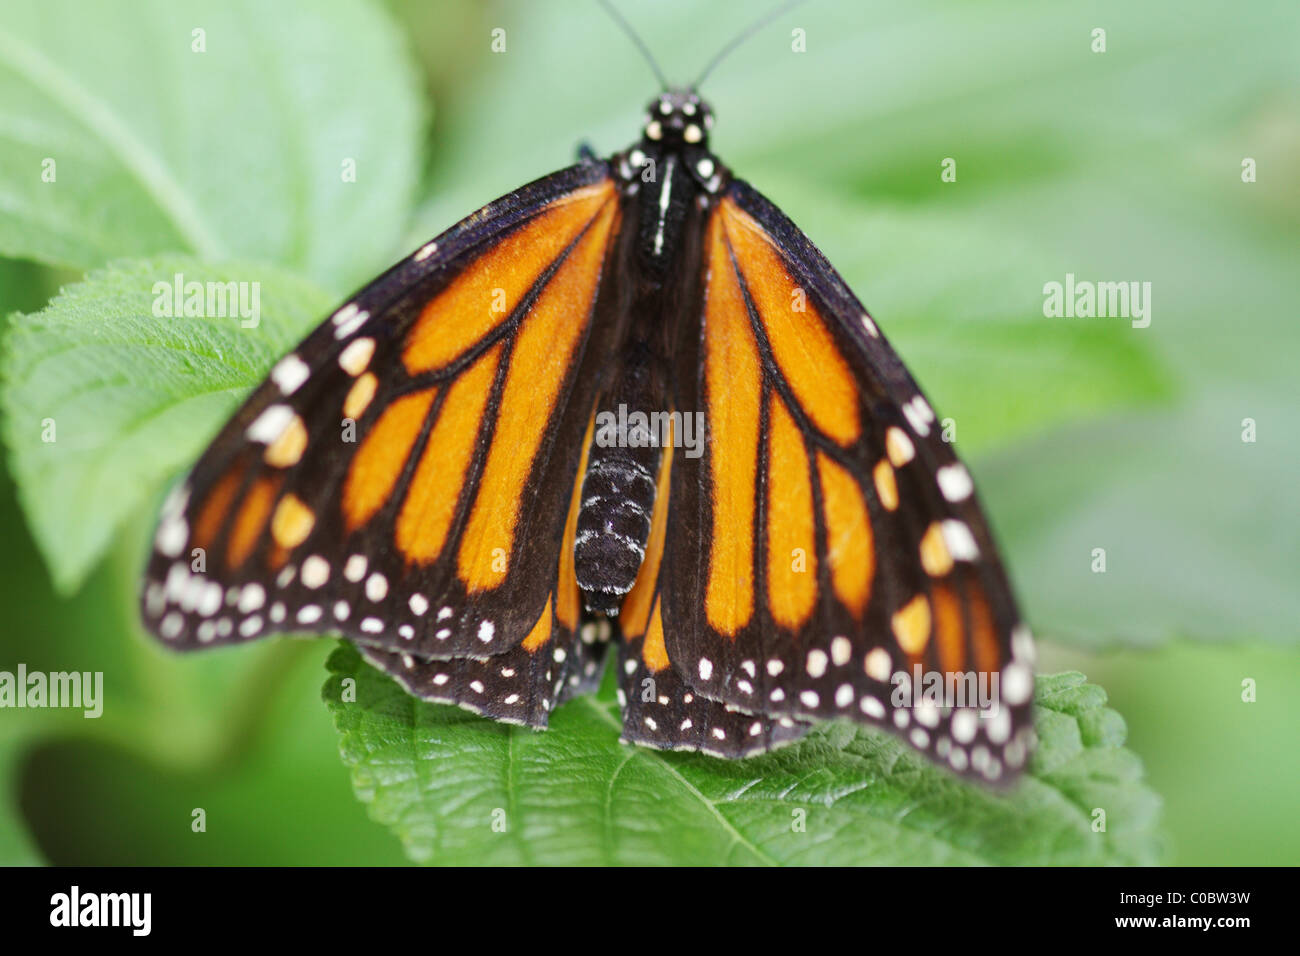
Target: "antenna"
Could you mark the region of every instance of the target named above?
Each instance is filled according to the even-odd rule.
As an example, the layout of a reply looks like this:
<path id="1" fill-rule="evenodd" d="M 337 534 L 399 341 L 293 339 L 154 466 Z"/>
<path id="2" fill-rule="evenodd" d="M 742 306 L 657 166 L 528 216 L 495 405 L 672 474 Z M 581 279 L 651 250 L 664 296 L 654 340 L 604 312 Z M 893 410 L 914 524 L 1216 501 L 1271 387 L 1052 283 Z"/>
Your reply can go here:
<path id="1" fill-rule="evenodd" d="M 717 55 L 712 59 L 692 86 L 696 90 L 722 60 L 739 46 L 753 35 L 783 14 L 801 3 L 805 0 L 787 0 L 745 29 L 721 49 Z"/>
<path id="2" fill-rule="evenodd" d="M 649 64 L 661 84 L 661 90 L 665 91 L 669 88 L 669 84 L 660 68 L 645 43 L 630 24 L 612 4 L 609 0 L 596 0 L 609 14 L 630 38 Z"/>

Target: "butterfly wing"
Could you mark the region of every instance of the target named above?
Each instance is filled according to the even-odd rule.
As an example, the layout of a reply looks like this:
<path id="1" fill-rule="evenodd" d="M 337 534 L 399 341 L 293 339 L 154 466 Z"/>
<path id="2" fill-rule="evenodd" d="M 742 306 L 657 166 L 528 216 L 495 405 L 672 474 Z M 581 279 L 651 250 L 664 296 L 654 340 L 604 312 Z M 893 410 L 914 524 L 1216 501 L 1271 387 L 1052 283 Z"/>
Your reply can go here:
<path id="1" fill-rule="evenodd" d="M 616 191 L 604 163 L 586 162 L 520 189 L 468 218 L 360 291 L 271 371 L 164 505 L 142 595 L 143 620 L 167 645 L 182 649 L 240 642 L 271 631 L 330 631 L 354 639 L 373 661 L 430 699 L 490 698 L 523 722 L 540 723 L 564 668 L 555 668 L 580 625 L 580 601 L 573 573 L 572 544 L 584 440 L 611 346 L 609 324 L 595 320 L 601 280 L 620 216 Z"/>
<path id="2" fill-rule="evenodd" d="M 598 683 L 608 642 L 608 630 L 575 603 L 578 599 L 577 584 L 571 567 L 582 477 L 585 473 L 592 428 L 588 427 L 573 482 L 573 489 L 556 564 L 556 594 L 563 594 L 569 610 L 548 604 L 524 640 L 490 657 L 424 658 L 363 643 L 358 646 L 366 660 L 395 679 L 409 693 L 424 700 L 454 704 L 500 721 L 545 727 L 551 709 L 573 696 L 593 691 Z M 580 625 L 575 628 L 565 616 L 577 612 Z"/>
<path id="3" fill-rule="evenodd" d="M 621 606 L 618 618 L 620 658 L 619 698 L 623 713 L 623 740 L 660 749 L 697 750 L 724 757 L 744 757 L 802 737 L 810 725 L 785 715 L 770 716 L 697 694 L 670 663 L 665 636 L 663 586 L 668 576 L 664 560 L 673 505 L 670 494 L 675 458 L 681 459 L 671 444 L 664 449 L 657 478 L 657 492 L 645 557 L 636 581 Z"/>
<path id="4" fill-rule="evenodd" d="M 683 407 L 704 409 L 708 434 L 702 458 L 681 460 L 671 475 L 671 525 L 660 601 L 666 658 L 691 691 L 722 704 L 773 718 L 846 718 L 891 727 L 915 747 L 956 770 L 992 780 L 1010 778 L 1024 764 L 1031 741 L 1032 650 L 968 473 L 943 439 L 930 406 L 871 318 L 818 251 L 786 217 L 750 187 L 736 180 L 718 203 L 709 223 L 700 353 L 678 367 Z M 919 672 L 978 680 L 1000 706 L 977 717 L 980 695 L 971 692 L 960 707 L 935 697 L 903 707 L 895 690 L 909 688 Z"/>

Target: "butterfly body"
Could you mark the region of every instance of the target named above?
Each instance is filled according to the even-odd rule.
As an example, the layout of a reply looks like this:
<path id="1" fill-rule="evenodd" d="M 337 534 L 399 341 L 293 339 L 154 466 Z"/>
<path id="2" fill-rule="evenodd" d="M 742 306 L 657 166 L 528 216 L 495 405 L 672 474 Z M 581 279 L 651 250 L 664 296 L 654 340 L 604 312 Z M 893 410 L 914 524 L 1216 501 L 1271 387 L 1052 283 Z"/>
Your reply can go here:
<path id="1" fill-rule="evenodd" d="M 966 470 L 939 434 L 930 405 L 865 310 L 803 233 L 708 150 L 712 111 L 692 90 L 666 92 L 651 102 L 639 143 L 605 160 L 588 158 L 488 205 L 358 292 L 271 371 L 164 507 L 142 595 L 143 620 L 168 645 L 182 649 L 236 643 L 280 630 L 342 633 L 414 695 L 540 728 L 558 703 L 595 685 L 609 644 L 616 643 L 625 741 L 737 758 L 797 739 L 818 719 L 840 718 L 887 727 L 952 771 L 1000 784 L 1018 775 L 1031 749 L 1032 649 Z M 969 678 L 972 697 L 955 700 L 918 693 L 929 674 Z"/>
<path id="2" fill-rule="evenodd" d="M 596 419 L 618 424 L 610 435 L 598 430 L 584 482 L 575 551 L 577 576 L 588 609 L 616 616 L 644 560 L 656 495 L 656 478 L 662 458 L 660 442 L 669 436 L 653 433 L 646 419 L 657 411 L 683 409 L 675 360 L 698 334 L 697 312 L 703 283 L 698 239 L 714 202 L 712 191 L 724 182 L 721 164 L 707 151 L 707 128 L 712 122 L 709 106 L 689 91 L 673 91 L 649 104 L 641 141 L 605 163 L 617 187 L 625 241 L 614 249 L 610 280 L 596 306 L 598 317 L 620 330 Z"/>

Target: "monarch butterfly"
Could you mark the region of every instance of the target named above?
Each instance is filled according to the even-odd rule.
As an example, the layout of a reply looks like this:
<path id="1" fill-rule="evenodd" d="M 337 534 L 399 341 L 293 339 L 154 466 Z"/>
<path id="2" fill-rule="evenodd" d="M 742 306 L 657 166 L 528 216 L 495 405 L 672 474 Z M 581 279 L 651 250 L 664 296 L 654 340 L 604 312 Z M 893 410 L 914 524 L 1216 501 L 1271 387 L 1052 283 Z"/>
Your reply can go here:
<path id="1" fill-rule="evenodd" d="M 787 217 L 708 150 L 714 112 L 695 89 L 664 86 L 648 107 L 639 142 L 605 160 L 591 154 L 488 205 L 410 255 L 350 298 L 272 369 L 163 505 L 140 601 L 146 626 L 171 648 L 231 645 L 281 630 L 341 633 L 413 695 L 541 729 L 557 703 L 595 687 L 608 645 L 617 644 L 624 741 L 741 758 L 801 737 L 815 720 L 840 717 L 886 727 L 952 771 L 999 784 L 1016 778 L 1031 750 L 1032 649 L 967 471 L 941 436 L 933 410 L 871 317 L 819 251 Z M 993 708 L 935 693 L 990 686 Z M 192 570 L 195 548 L 206 555 L 205 571 Z"/>

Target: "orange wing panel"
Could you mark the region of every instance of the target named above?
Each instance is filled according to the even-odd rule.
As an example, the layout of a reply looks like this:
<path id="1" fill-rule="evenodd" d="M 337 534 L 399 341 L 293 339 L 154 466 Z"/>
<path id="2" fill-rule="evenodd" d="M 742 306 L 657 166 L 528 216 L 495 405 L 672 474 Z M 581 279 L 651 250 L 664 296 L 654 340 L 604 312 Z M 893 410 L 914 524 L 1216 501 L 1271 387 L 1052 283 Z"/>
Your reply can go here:
<path id="1" fill-rule="evenodd" d="M 505 581 L 520 508 L 521 495 L 575 353 L 587 326 L 617 206 L 610 202 L 546 286 L 519 331 L 512 352 L 491 448 L 458 556 L 459 576 L 470 592 L 493 589 Z"/>
<path id="2" fill-rule="evenodd" d="M 552 599 L 549 594 L 546 604 L 538 620 L 522 643 L 523 648 L 531 654 L 549 642 L 551 635 L 553 622 L 552 607 Z"/>
<path id="3" fill-rule="evenodd" d="M 1000 654 L 998 648 L 996 630 L 991 611 L 982 589 L 976 584 L 972 583 L 969 588 L 969 602 L 971 638 L 975 666 L 979 672 L 992 674 L 999 671 L 1001 666 Z"/>
<path id="4" fill-rule="evenodd" d="M 397 520 L 395 538 L 397 546 L 411 562 L 426 564 L 437 560 L 445 545 L 477 441 L 484 409 L 490 397 L 502 350 L 499 344 L 484 354 L 450 386 L 412 480 L 410 489 Z"/>
<path id="5" fill-rule="evenodd" d="M 760 317 L 775 360 L 802 408 L 822 432 L 845 447 L 857 440 L 861 433 L 857 389 L 849 365 L 837 347 L 823 318 L 787 271 L 781 257 L 760 225 L 728 198 L 718 206 L 724 221 L 727 238 L 740 262 L 745 281 Z"/>
<path id="6" fill-rule="evenodd" d="M 761 369 L 757 345 L 718 214 L 713 215 L 708 238 L 709 277 L 705 307 L 705 375 L 712 496 L 711 548 L 705 603 L 708 623 L 723 635 L 733 636 L 750 621 L 753 611 L 753 536 L 761 398 Z"/>
<path id="7" fill-rule="evenodd" d="M 239 568 L 252 552 L 267 523 L 280 481 L 269 476 L 263 476 L 253 482 L 236 516 L 227 545 L 226 562 L 230 569 Z"/>
<path id="8" fill-rule="evenodd" d="M 660 603 L 656 601 L 642 648 L 642 658 L 648 670 L 656 674 L 668 667 L 670 662 L 666 649 Z"/>
<path id="9" fill-rule="evenodd" d="M 386 408 L 365 439 L 352 462 L 343 488 L 342 507 L 346 527 L 350 532 L 363 525 L 390 497 L 436 396 L 437 388 L 430 388 L 398 398 Z"/>
<path id="10" fill-rule="evenodd" d="M 582 487 L 586 472 L 595 419 L 594 412 L 588 423 L 570 502 L 570 506 L 561 543 L 555 612 L 558 621 L 571 632 L 577 628 L 580 614 L 580 591 L 576 578 L 574 550 L 577 524 L 580 508 Z"/>
<path id="11" fill-rule="evenodd" d="M 817 565 L 814 508 L 809 458 L 803 438 L 782 401 L 773 395 L 770 405 L 770 447 L 768 465 L 768 502 L 766 518 L 768 603 L 774 622 L 787 629 L 798 630 L 812 613 L 817 597 Z"/>
<path id="12" fill-rule="evenodd" d="M 875 555 L 872 530 L 861 488 L 849 472 L 824 454 L 818 453 L 818 469 L 822 489 L 827 537 L 827 559 L 832 573 L 832 585 L 837 596 L 854 615 L 860 618 L 867 604 L 875 571 Z"/>
<path id="13" fill-rule="evenodd" d="M 940 669 L 943 673 L 960 674 L 965 670 L 965 651 L 961 605 L 956 593 L 948 585 L 940 583 L 934 586 L 932 595 L 934 608 L 936 646 Z"/>
<path id="14" fill-rule="evenodd" d="M 195 519 L 192 543 L 194 547 L 206 549 L 210 547 L 221 527 L 243 479 L 244 471 L 238 460 L 216 483 L 210 490 Z"/>
<path id="15" fill-rule="evenodd" d="M 408 373 L 415 375 L 445 367 L 503 323 L 541 275 L 600 212 L 614 192 L 613 181 L 606 181 L 572 192 L 479 257 L 439 295 L 426 305 L 408 336 L 402 357 Z"/>

